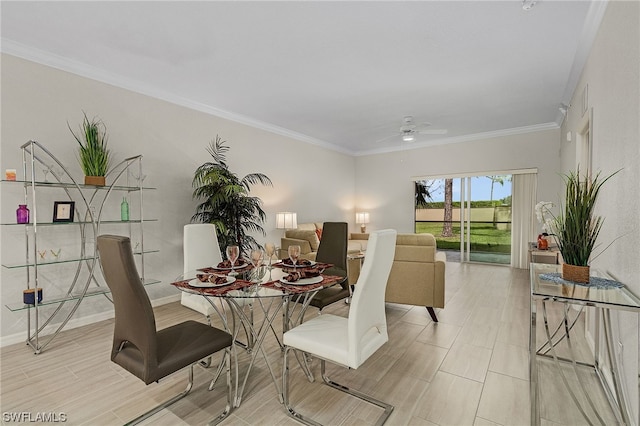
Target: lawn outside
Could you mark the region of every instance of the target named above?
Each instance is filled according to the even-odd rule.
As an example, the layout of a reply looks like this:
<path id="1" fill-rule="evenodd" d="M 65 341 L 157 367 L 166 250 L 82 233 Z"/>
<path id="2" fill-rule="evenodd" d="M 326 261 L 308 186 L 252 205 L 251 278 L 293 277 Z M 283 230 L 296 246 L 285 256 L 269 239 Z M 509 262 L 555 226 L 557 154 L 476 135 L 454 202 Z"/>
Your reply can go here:
<path id="1" fill-rule="evenodd" d="M 492 223 L 485 223 L 471 222 L 471 251 L 476 252 L 499 253 L 510 253 L 511 249 L 511 230 L 497 230 Z M 415 222 L 415 233 L 432 233 L 436 239 L 438 249 L 447 250 L 459 250 L 460 246 L 460 222 L 453 222 L 452 226 L 454 237 L 442 237 L 443 222 Z"/>

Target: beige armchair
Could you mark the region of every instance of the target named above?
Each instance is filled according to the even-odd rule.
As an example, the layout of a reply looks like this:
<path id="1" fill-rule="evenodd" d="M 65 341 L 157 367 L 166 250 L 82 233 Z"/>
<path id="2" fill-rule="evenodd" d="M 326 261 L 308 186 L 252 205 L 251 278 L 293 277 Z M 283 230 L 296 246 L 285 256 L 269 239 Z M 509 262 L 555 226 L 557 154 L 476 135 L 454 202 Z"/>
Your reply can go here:
<path id="1" fill-rule="evenodd" d="M 421 306 L 425 306 L 434 322 L 438 321 L 433 308 L 444 308 L 446 253 L 436 251 L 436 240 L 432 234 L 397 234 L 394 260 L 387 284 L 385 302 Z"/>

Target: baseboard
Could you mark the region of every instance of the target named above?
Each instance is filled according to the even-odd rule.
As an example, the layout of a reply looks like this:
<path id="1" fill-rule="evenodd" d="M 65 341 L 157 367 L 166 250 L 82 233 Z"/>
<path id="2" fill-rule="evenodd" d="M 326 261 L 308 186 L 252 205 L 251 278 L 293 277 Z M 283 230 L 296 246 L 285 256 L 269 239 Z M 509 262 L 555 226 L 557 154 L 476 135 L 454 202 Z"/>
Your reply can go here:
<path id="1" fill-rule="evenodd" d="M 91 324 L 110 319 L 114 317 L 114 311 L 112 310 L 107 311 L 75 319 L 71 319 L 63 329 L 62 331 L 80 327 Z M 26 331 L 22 332 L 0 337 L 0 347 L 26 342 Z M 160 306 L 169 303 L 175 302 L 180 300 L 180 294 L 168 296 L 162 298 L 156 299 L 151 302 L 153 307 Z M 54 332 L 60 323 L 56 324 L 51 324 L 44 329 L 41 335 L 43 337 Z"/>

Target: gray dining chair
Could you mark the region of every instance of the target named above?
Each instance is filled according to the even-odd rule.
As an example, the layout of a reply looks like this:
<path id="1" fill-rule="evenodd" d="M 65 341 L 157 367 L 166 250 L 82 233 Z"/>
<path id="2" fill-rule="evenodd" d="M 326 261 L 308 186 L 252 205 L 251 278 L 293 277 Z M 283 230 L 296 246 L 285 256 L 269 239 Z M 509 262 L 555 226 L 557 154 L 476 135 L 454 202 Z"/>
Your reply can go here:
<path id="1" fill-rule="evenodd" d="M 321 312 L 323 308 L 340 300 L 347 299 L 350 295 L 347 279 L 347 257 L 348 235 L 348 224 L 345 222 L 325 222 L 323 225 L 322 238 L 319 245 L 316 257 L 316 262 L 333 264 L 332 267 L 325 269 L 324 274 L 343 277 L 344 278 L 335 285 L 321 290 L 311 299 L 309 305 L 316 307 Z"/>
<path id="2" fill-rule="evenodd" d="M 386 317 L 384 300 L 386 285 L 394 257 L 396 230 L 384 230 L 371 233 L 368 245 L 367 253 L 358 282 L 358 290 L 354 293 L 347 318 L 330 314 L 324 314 L 313 318 L 285 332 L 283 336 L 284 351 L 283 360 L 283 398 L 286 411 L 289 416 L 305 424 L 318 425 L 315 421 L 295 411 L 289 400 L 289 377 L 288 354 L 291 349 L 299 350 L 320 359 L 321 375 L 326 384 L 384 409 L 376 424 L 381 425 L 388 419 L 394 409 L 392 405 L 373 398 L 361 392 L 333 382 L 326 374 L 326 360 L 355 370 L 360 366 L 383 345 L 388 341 Z"/>
<path id="3" fill-rule="evenodd" d="M 230 357 L 232 345 L 232 336 L 225 331 L 191 320 L 185 321 L 161 330 L 157 330 L 152 306 L 138 273 L 128 237 L 115 235 L 100 235 L 97 240 L 100 260 L 106 283 L 111 291 L 115 312 L 115 321 L 111 360 L 148 385 L 184 368 L 189 366 L 189 380 L 185 391 L 134 419 L 128 424 L 137 424 L 184 397 L 192 390 L 194 377 L 193 364 L 224 349 L 227 381 L 227 402 L 224 411 L 211 421 L 214 425 L 225 419 L 232 410 L 232 394 L 230 364 Z"/>

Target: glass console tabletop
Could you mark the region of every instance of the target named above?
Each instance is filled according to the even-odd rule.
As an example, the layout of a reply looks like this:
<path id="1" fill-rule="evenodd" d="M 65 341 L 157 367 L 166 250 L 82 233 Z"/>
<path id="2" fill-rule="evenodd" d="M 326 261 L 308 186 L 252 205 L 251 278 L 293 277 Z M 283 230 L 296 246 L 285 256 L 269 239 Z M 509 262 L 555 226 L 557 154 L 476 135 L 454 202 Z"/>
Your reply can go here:
<path id="1" fill-rule="evenodd" d="M 636 311 L 640 310 L 640 299 L 624 286 L 619 288 L 600 288 L 587 286 L 569 282 L 558 283 L 541 278 L 541 274 L 557 273 L 561 272 L 561 265 L 545 264 L 534 264 L 530 264 L 531 284 L 531 296 L 535 298 L 551 298 L 558 301 L 564 301 L 572 303 L 580 303 L 590 306 L 594 306 L 613 309 Z M 592 268 L 590 275 L 605 278 L 609 278 L 604 273 Z"/>
<path id="2" fill-rule="evenodd" d="M 608 399 L 615 416 L 615 422 L 622 424 L 630 424 L 630 413 L 621 383 L 617 358 L 614 353 L 614 345 L 610 312 L 616 310 L 640 313 L 640 299 L 621 283 L 617 283 L 619 287 L 587 285 L 565 281 L 556 276 L 561 271 L 562 265 L 531 263 L 530 268 L 530 312 L 531 316 L 529 341 L 531 424 L 540 426 L 539 385 L 537 357 L 549 357 L 555 365 L 558 377 L 562 378 L 565 389 L 588 424 L 606 424 L 606 418 L 601 415 L 589 395 L 592 393 L 578 372 L 578 368 L 587 367 L 594 371 Z M 597 337 L 602 325 L 603 338 L 596 337 L 593 364 L 578 361 L 572 342 L 571 332 L 585 306 L 595 308 L 595 332 Z M 563 314 L 556 326 L 551 324 L 552 319 L 548 312 L 548 302 L 558 302 L 564 305 Z M 539 305 L 542 309 L 542 322 L 546 341 L 540 348 L 537 343 L 537 317 Z M 603 374 L 601 370 L 602 361 L 607 361 L 613 385 L 612 390 L 603 383 Z M 571 358 L 563 358 L 556 352 L 556 347 L 562 341 L 566 342 Z M 578 378 L 578 385 L 568 378 L 560 364 L 561 362 L 572 367 L 573 377 Z M 589 274 L 593 277 L 611 280 L 606 274 L 592 268 Z M 601 351 L 606 359 L 600 361 Z M 604 349 L 600 350 L 601 339 Z M 570 305 L 579 306 L 573 310 Z"/>

